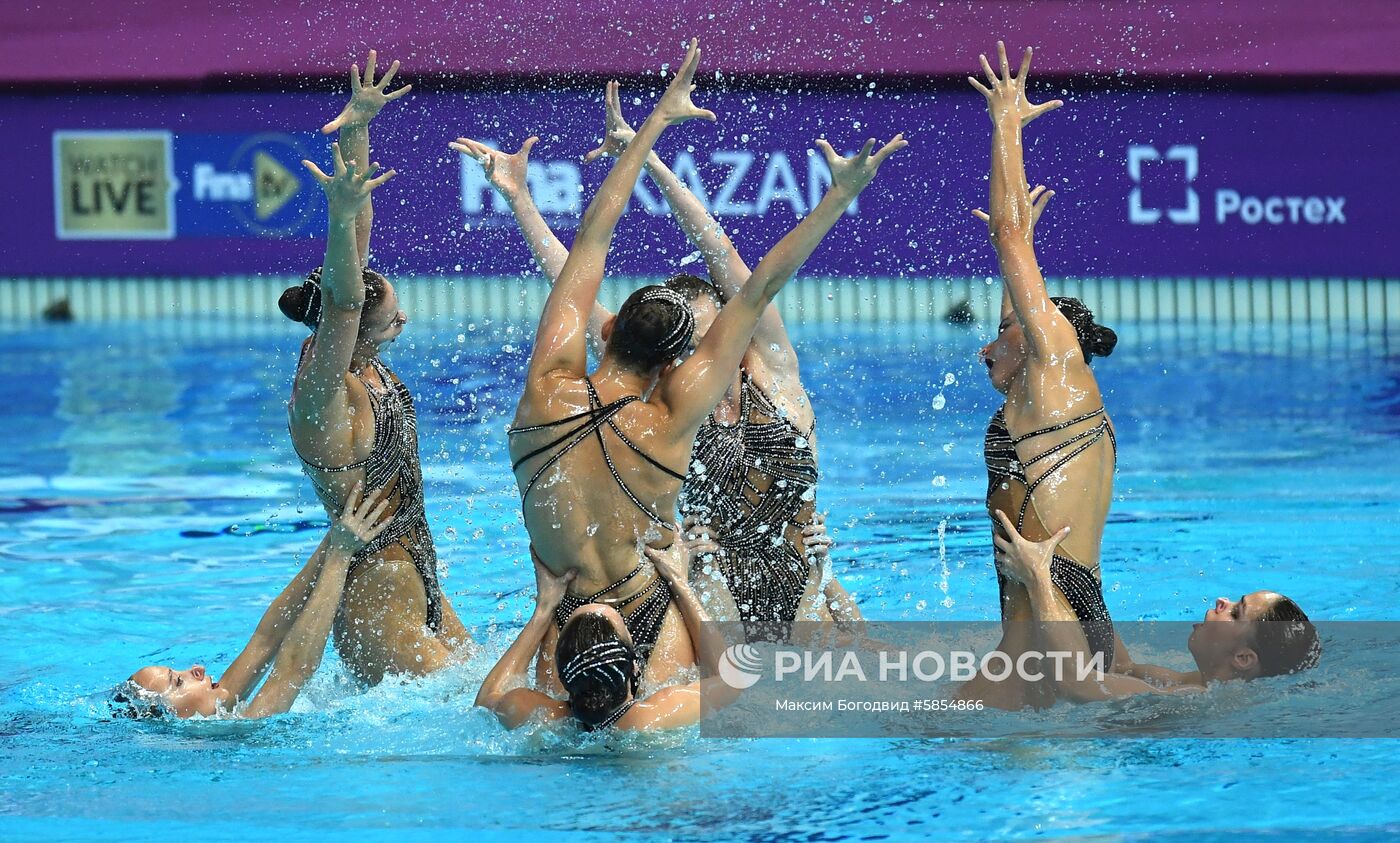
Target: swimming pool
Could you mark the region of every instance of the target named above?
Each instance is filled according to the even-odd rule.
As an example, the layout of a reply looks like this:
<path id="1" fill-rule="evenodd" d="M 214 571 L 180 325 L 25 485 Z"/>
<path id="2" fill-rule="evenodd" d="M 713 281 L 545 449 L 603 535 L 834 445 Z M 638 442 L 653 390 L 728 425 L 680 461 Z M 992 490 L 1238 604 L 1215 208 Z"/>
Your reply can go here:
<path id="1" fill-rule="evenodd" d="M 1198 838 L 1204 833 L 1348 832 L 1360 836 L 1400 829 L 1400 809 L 1390 796 L 1400 761 L 1391 740 L 707 740 L 685 733 L 607 747 L 544 735 L 506 734 L 469 703 L 486 668 L 526 615 L 533 587 L 503 433 L 517 396 L 531 326 L 482 319 L 412 324 L 389 358 L 417 394 L 428 504 L 454 605 L 485 646 L 485 656 L 422 682 L 357 691 L 332 655 L 290 715 L 258 723 L 107 723 L 98 716 L 100 694 L 145 662 L 228 664 L 264 608 L 318 539 L 322 516 L 287 444 L 284 403 L 300 333 L 271 317 L 257 322 L 118 322 L 99 325 L 9 326 L 0 337 L 10 443 L 0 454 L 0 782 L 0 837 L 139 836 L 229 829 L 254 839 L 313 829 L 430 837 L 454 828 L 487 838 L 530 834 L 689 839 L 970 839 L 1106 835 Z M 1105 593 L 1117 618 L 1197 619 L 1210 598 L 1276 583 L 1319 619 L 1396 620 L 1400 557 L 1393 545 L 1400 485 L 1391 451 L 1400 435 L 1400 367 L 1391 335 L 1332 327 L 1120 326 L 1120 350 L 1095 365 L 1120 434 L 1118 497 L 1104 544 Z M 794 330 L 818 414 L 824 476 L 818 499 L 838 540 L 834 565 L 872 619 L 994 619 L 996 597 L 982 514 L 981 435 L 997 400 L 974 358 L 979 333 L 944 325 L 804 325 Z"/>

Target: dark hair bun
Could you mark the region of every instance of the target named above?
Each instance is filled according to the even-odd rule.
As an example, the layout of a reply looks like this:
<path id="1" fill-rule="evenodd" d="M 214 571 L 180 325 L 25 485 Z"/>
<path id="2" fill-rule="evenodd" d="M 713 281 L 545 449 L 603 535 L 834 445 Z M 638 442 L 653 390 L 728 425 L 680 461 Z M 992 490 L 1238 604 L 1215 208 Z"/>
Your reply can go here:
<path id="1" fill-rule="evenodd" d="M 1116 334 L 1111 328 L 1094 324 L 1089 344 L 1089 352 L 1095 356 L 1110 356 L 1116 346 L 1118 339 Z"/>
<path id="2" fill-rule="evenodd" d="M 297 322 L 304 322 L 306 316 L 310 306 L 310 296 L 304 285 L 286 288 L 278 299 L 278 307 L 287 318 Z"/>
<path id="3" fill-rule="evenodd" d="M 1079 299 L 1072 297 L 1052 297 L 1051 300 L 1074 329 L 1081 349 L 1088 362 L 1095 356 L 1109 356 L 1118 342 L 1114 331 L 1097 323 L 1091 310 Z"/>
<path id="4" fill-rule="evenodd" d="M 278 302 L 279 308 L 287 318 L 301 323 L 314 330 L 318 324 L 321 311 L 321 279 L 322 267 L 318 267 L 311 272 L 300 286 L 287 288 L 281 295 Z"/>

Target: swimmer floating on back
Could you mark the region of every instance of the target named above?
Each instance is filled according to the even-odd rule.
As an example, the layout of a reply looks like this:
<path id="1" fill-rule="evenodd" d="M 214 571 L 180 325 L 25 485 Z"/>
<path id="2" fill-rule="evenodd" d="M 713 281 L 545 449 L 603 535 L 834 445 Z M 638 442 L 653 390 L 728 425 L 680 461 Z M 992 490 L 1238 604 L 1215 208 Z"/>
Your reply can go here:
<path id="1" fill-rule="evenodd" d="M 1060 699 L 1084 702 L 1147 694 L 1169 694 L 1204 690 L 1209 682 L 1253 679 L 1290 674 L 1316 666 L 1322 651 L 1317 632 L 1305 613 L 1290 598 L 1262 589 L 1242 596 L 1238 602 L 1219 597 L 1200 623 L 1195 624 L 1186 644 L 1198 668 L 1187 673 L 1155 665 L 1133 663 L 1120 640 L 1118 657 L 1103 676 L 1080 679 L 1075 670 L 1064 671 L 1057 680 L 1050 670 L 1042 684 Z M 1026 590 L 1031 608 L 1032 649 L 1046 653 L 1074 653 L 1085 664 L 1094 654 L 1077 615 L 1058 598 L 1052 571 L 1057 547 L 1072 531 L 1066 526 L 1044 541 L 1032 541 L 1019 534 L 1007 514 L 999 510 L 994 514 L 1003 532 L 995 537 L 998 569 Z"/>
<path id="2" fill-rule="evenodd" d="M 306 682 L 319 667 L 353 559 L 389 527 L 393 518 L 385 489 L 362 499 L 359 483 L 350 492 L 344 509 L 304 567 L 269 606 L 245 648 L 216 682 L 199 663 L 180 671 L 164 666 L 149 666 L 135 672 L 112 698 L 115 711 L 122 716 L 143 717 L 169 713 L 179 718 L 227 715 L 256 719 L 287 712 Z"/>

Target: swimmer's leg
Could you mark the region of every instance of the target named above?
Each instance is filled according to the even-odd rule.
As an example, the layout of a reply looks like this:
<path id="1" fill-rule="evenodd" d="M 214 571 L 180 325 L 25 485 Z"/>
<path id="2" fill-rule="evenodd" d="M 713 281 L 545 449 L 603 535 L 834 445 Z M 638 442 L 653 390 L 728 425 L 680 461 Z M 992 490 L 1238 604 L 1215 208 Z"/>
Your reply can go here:
<path id="1" fill-rule="evenodd" d="M 677 606 L 673 602 L 668 605 L 656 643 L 649 657 L 643 676 L 643 685 L 652 688 L 673 680 L 679 671 L 692 668 L 697 664 L 693 642 Z"/>
<path id="2" fill-rule="evenodd" d="M 446 666 L 452 659 L 453 651 L 426 627 L 427 597 L 421 577 L 411 561 L 374 559 L 359 563 L 349 576 L 334 630 L 336 648 L 347 668 L 364 683 L 377 684 L 388 674 L 425 675 Z"/>

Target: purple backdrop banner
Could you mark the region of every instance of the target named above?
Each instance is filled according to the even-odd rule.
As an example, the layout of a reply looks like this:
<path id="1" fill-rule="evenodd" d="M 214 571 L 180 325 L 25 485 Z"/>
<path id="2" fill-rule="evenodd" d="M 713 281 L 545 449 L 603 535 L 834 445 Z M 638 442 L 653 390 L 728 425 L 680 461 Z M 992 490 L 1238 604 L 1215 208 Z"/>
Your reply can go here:
<path id="1" fill-rule="evenodd" d="M 1038 238 L 1045 271 L 1056 275 L 1397 276 L 1400 264 L 1389 238 L 1399 184 L 1400 93 L 1076 93 L 1045 82 L 1032 97 L 1064 96 L 1069 104 L 1028 129 L 1028 172 L 1057 191 Z M 317 187 L 297 163 L 302 156 L 328 162 L 327 141 L 313 129 L 339 110 L 338 96 L 292 94 L 0 96 L 6 139 L 0 159 L 11 182 L 8 235 L 0 241 L 0 275 L 195 275 L 302 272 L 320 261 L 325 210 Z M 850 151 L 868 136 L 884 139 L 904 130 L 912 146 L 894 157 L 808 265 L 806 274 L 928 277 L 994 273 L 995 266 L 984 231 L 968 210 L 985 203 L 989 123 L 977 93 L 898 91 L 724 91 L 707 77 L 695 98 L 721 116 L 719 124 L 693 123 L 668 130 L 657 151 L 700 191 L 752 263 L 810 208 L 825 186 L 826 168 L 809 149 L 819 135 Z M 608 164 L 579 162 L 601 133 L 601 91 L 419 92 L 389 108 L 374 124 L 374 157 L 401 174 L 376 194 L 375 263 L 395 272 L 512 274 L 532 269 L 529 253 L 476 166 L 446 148 L 460 134 L 514 149 L 528 134 L 540 134 L 532 174 L 539 203 L 566 241 Z M 608 271 L 633 276 L 671 271 L 691 253 L 645 178 L 619 229 Z M 642 119 L 656 90 L 624 89 L 624 108 L 636 123 Z"/>
<path id="2" fill-rule="evenodd" d="M 7 59 L 2 85 L 39 82 L 193 80 L 233 75 L 338 74 L 370 46 L 403 61 L 406 72 L 477 76 L 586 73 L 641 74 L 677 58 L 684 39 L 699 36 L 710 66 L 734 73 L 963 75 L 999 37 L 1012 45 L 1046 46 L 1039 69 L 1053 74 L 1258 75 L 1366 76 L 1400 74 L 1400 4 L 1392 0 L 1173 0 L 1167 3 L 1117 0 L 705 0 L 680 4 L 670 0 L 591 0 L 581 3 L 464 0 L 412 5 L 329 4 L 318 0 L 145 0 L 133 4 L 94 0 L 31 0 L 0 4 L 0 51 Z"/>

